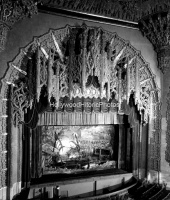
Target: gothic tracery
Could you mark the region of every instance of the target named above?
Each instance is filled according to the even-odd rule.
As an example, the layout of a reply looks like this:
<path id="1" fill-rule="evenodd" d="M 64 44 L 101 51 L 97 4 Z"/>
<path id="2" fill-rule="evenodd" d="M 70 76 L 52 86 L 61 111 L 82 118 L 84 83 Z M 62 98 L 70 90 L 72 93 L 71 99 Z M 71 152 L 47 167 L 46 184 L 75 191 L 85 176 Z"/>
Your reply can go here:
<path id="1" fill-rule="evenodd" d="M 84 25 L 77 27 L 73 27 L 67 26 L 62 29 L 50 31 L 41 37 L 37 38 L 26 47 L 20 51 L 18 55 L 9 65 L 8 72 L 2 81 L 1 98 L 2 103 L 8 101 L 8 92 L 9 84 L 13 84 L 13 92 L 12 103 L 14 111 L 13 117 L 15 124 L 23 120 L 23 115 L 27 108 L 31 107 L 35 101 L 40 101 L 40 97 L 42 93 L 48 96 L 48 101 L 54 100 L 59 103 L 65 96 L 69 99 L 86 97 L 87 100 L 94 97 L 96 102 L 103 98 L 107 101 L 113 98 L 121 104 L 124 100 L 128 102 L 131 93 L 135 94 L 135 101 L 140 111 L 144 114 L 143 120 L 147 122 L 151 107 L 151 101 L 150 97 L 152 92 L 157 96 L 158 90 L 153 75 L 150 70 L 149 66 L 138 51 L 127 42 L 120 38 L 117 34 L 108 32 L 100 28 L 88 27 Z M 5 110 L 0 122 L 4 133 L 6 133 L 6 123 L 8 116 Z M 159 161 L 153 168 L 157 169 L 160 160 L 158 155 L 153 153 L 153 163 Z M 6 104 L 1 104 L 3 110 L 8 107 Z M 156 97 L 154 102 L 159 103 L 159 99 Z M 98 38 L 92 41 L 88 38 L 94 38 L 94 36 Z M 123 115 L 120 104 L 119 113 Z M 71 34 L 72 31 L 76 32 L 76 36 Z M 2 175 L 4 181 L 7 175 Z M 84 110 L 89 113 L 89 108 Z M 153 131 L 153 136 L 158 134 Z M 160 126 L 157 130 L 160 134 Z M 73 110 L 67 109 L 68 113 Z M 159 147 L 159 137 L 158 145 L 153 148 Z M 94 107 L 94 111 L 99 109 Z M 46 92 L 43 93 L 44 87 Z M 82 111 L 77 108 L 78 112 Z M 2 163 L 3 161 L 3 154 L 2 157 Z M 6 168 L 4 168 L 4 173 Z"/>
<path id="2" fill-rule="evenodd" d="M 131 45 L 119 37 L 114 33 L 109 33 L 99 28 L 87 27 L 84 25 L 80 27 L 73 27 L 67 26 L 63 29 L 52 31 L 36 39 L 23 50 L 20 54 L 21 59 L 17 61 L 17 58 L 11 63 L 11 69 L 13 64 L 19 69 L 26 72 L 26 76 L 20 74 L 18 75 L 21 82 L 24 80 L 27 83 L 22 83 L 22 91 L 26 91 L 27 86 L 30 93 L 26 95 L 30 106 L 34 100 L 35 95 L 38 102 L 43 90 L 45 87 L 49 103 L 55 103 L 55 107 L 58 108 L 60 99 L 68 96 L 70 99 L 78 97 L 93 98 L 106 98 L 108 101 L 114 97 L 121 107 L 123 100 L 129 101 L 130 94 L 135 93 L 135 101 L 140 111 L 144 110 L 144 120 L 145 122 L 150 111 L 150 93 L 152 90 L 156 90 L 156 85 L 152 74 L 147 63 L 145 62 L 140 53 L 135 50 Z M 19 108 L 15 109 L 18 112 L 23 112 L 25 108 L 23 109 L 20 102 Z M 17 104 L 14 99 L 14 109 Z M 15 84 L 16 81 L 10 81 Z M 13 89 L 16 90 L 17 85 Z M 31 55 L 31 61 L 29 58 Z M 28 82 L 25 80 L 31 80 Z"/>

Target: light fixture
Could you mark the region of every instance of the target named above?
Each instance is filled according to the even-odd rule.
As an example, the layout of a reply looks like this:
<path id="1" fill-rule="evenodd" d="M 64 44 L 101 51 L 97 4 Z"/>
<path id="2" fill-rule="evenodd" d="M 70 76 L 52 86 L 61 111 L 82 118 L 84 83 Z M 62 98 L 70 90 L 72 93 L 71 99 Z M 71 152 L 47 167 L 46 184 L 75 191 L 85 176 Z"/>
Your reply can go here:
<path id="1" fill-rule="evenodd" d="M 28 73 L 23 70 L 19 68 L 13 64 L 12 65 L 13 67 L 21 73 L 25 75 L 28 75 L 26 74 Z"/>
<path id="2" fill-rule="evenodd" d="M 57 51 L 59 55 L 62 62 L 63 62 L 63 57 L 64 57 L 61 50 L 55 37 L 53 33 L 52 34 L 52 38 Z"/>
<path id="3" fill-rule="evenodd" d="M 5 82 L 9 85 L 13 85 L 14 87 L 17 86 L 13 83 L 9 81 L 7 81 Z"/>
<path id="4" fill-rule="evenodd" d="M 38 41 L 38 45 L 45 56 L 48 61 L 49 56 L 46 51 L 41 45 Z"/>

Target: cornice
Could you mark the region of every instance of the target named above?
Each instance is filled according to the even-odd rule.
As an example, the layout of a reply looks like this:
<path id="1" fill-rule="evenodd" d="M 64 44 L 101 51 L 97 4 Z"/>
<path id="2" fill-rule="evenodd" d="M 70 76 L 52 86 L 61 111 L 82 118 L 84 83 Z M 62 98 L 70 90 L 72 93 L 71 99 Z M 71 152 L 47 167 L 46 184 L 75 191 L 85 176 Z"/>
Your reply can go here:
<path id="1" fill-rule="evenodd" d="M 98 23 L 102 23 L 106 24 L 119 26 L 128 28 L 133 29 L 139 29 L 138 24 L 137 22 L 134 22 L 120 19 L 111 17 L 98 15 L 74 10 L 70 10 L 63 8 L 52 7 L 47 5 L 39 5 L 38 8 L 39 12 L 44 13 L 46 13 L 56 15 L 64 16 L 77 19 L 81 19 L 89 21 L 97 22 Z"/>
<path id="2" fill-rule="evenodd" d="M 57 8 L 75 11 L 80 12 L 93 14 L 108 17 L 120 19 L 133 22 L 136 22 L 145 16 L 166 10 L 170 7 L 170 0 L 117 0 L 105 0 L 107 1 L 99 0 L 61 0 L 63 1 L 57 0 L 42 0 L 43 5 L 49 7 L 53 8 Z"/>

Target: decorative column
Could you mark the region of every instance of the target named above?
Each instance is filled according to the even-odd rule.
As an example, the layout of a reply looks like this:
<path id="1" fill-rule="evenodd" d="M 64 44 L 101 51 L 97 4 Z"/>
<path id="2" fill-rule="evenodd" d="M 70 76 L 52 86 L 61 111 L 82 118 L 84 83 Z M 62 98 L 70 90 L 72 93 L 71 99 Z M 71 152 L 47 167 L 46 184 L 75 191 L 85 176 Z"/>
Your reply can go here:
<path id="1" fill-rule="evenodd" d="M 170 74 L 170 11 L 164 11 L 148 16 L 139 21 L 140 30 L 148 39 L 152 44 L 157 54 L 158 67 L 161 71 L 160 74 L 158 70 L 157 75 L 160 76 L 161 82 L 161 106 L 159 100 L 157 101 L 155 97 L 153 102 L 151 102 L 154 109 L 152 116 L 150 120 L 152 122 L 149 126 L 149 143 L 150 159 L 148 160 L 149 164 L 149 169 L 157 172 L 161 172 L 164 174 L 168 174 L 170 161 L 168 158 L 170 154 L 169 150 L 170 148 L 170 144 L 168 141 L 170 130 L 168 130 L 170 126 L 167 126 L 167 124 L 170 124 L 170 120 L 167 116 L 167 113 L 170 112 L 167 106 L 167 99 L 166 99 L 168 92 L 170 84 L 170 78 L 169 80 Z"/>
<path id="2" fill-rule="evenodd" d="M 4 50 L 5 48 L 6 39 L 7 37 L 7 33 L 9 29 L 9 27 L 4 24 L 0 24 L 0 52 Z"/>
<path id="3" fill-rule="evenodd" d="M 9 112 L 4 110 L 4 111 L 0 109 L 0 133 L 1 131 L 0 138 L 0 164 L 0 179 L 0 199 L 12 199 L 15 194 L 20 192 L 21 186 L 21 157 L 17 156 L 22 154 L 20 150 L 23 148 L 18 144 L 20 144 L 21 134 L 18 130 L 18 127 L 11 130 L 7 128 L 7 123 L 8 115 L 3 114 Z M 8 32 L 15 23 L 27 17 L 31 17 L 32 15 L 37 14 L 37 2 L 33 0 L 16 1 L 8 0 L 2 0 L 0 3 L 0 54 L 5 48 Z M 5 98 L 2 94 L 2 98 L 0 98 L 0 104 L 2 105 L 9 104 L 8 94 Z M 14 172 L 18 166 L 18 173 L 14 173 Z M 2 87 L 1 89 L 1 95 L 3 92 Z M 2 106 L 5 108 L 8 106 Z M 13 126 L 11 123 L 11 129 Z M 12 130 L 12 135 L 11 133 Z"/>

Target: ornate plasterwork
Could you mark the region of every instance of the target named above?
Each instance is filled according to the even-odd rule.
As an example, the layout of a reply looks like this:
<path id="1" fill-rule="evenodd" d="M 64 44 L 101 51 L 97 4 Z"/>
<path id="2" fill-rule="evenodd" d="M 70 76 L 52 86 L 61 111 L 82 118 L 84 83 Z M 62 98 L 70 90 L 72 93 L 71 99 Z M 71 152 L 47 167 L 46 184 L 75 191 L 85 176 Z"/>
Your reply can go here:
<path id="1" fill-rule="evenodd" d="M 7 182 L 7 116 L 8 118 L 7 111 L 7 100 L 1 97 L 0 100 L 1 107 L 0 108 L 0 188 L 2 188 L 6 186 Z"/>
<path id="2" fill-rule="evenodd" d="M 161 104 L 158 100 L 158 97 L 156 93 L 154 92 L 152 92 L 151 97 L 151 110 L 150 119 L 151 129 L 150 146 L 149 163 L 149 169 L 157 171 L 160 171 L 160 167 L 161 157 L 160 153 L 161 151 L 161 122 L 162 118 L 161 113 Z"/>
<path id="3" fill-rule="evenodd" d="M 7 134 L 3 132 L 1 132 L 0 137 L 0 153 L 1 151 L 0 156 L 0 188 L 5 187 L 7 182 L 6 176 L 7 170 Z M 0 123 L 3 124 L 3 127 L 2 128 L 2 129 L 6 129 L 6 124 L 4 124 L 3 123 L 5 122 L 1 121 Z M 2 118 L 1 120 L 5 120 L 7 119 Z M 3 107 L 5 107 L 4 104 Z"/>
<path id="4" fill-rule="evenodd" d="M 111 33 L 99 28 L 83 25 L 76 27 L 67 26 L 64 28 L 50 31 L 42 36 L 35 38 L 30 44 L 20 51 L 13 61 L 9 63 L 9 67 L 4 78 L 2 80 L 0 111 L 0 127 L 2 135 L 7 133 L 7 126 L 8 114 L 7 110 L 9 101 L 9 84 L 11 85 L 12 91 L 11 99 L 14 112 L 13 117 L 15 124 L 23 120 L 23 116 L 29 106 L 30 108 L 35 102 L 40 100 L 40 95 L 44 86 L 47 90 L 48 99 L 66 96 L 69 98 L 86 96 L 93 97 L 105 97 L 110 99 L 113 93 L 120 104 L 124 100 L 128 100 L 131 93 L 134 93 L 135 99 L 138 109 L 144 113 L 144 119 L 147 123 L 148 116 L 150 113 L 150 94 L 154 91 L 155 95 L 158 95 L 157 87 L 155 82 L 155 78 L 151 71 L 148 63 L 143 58 L 140 52 L 135 49 L 129 42 L 122 39 L 115 33 Z M 1 186 L 7 178 L 5 174 L 7 167 L 5 164 L 0 164 L 5 168 L 2 171 L 1 177 L 4 177 Z M 3 153 L 7 151 L 4 149 L 1 156 L 2 163 L 6 162 Z M 76 36 L 76 40 L 79 48 L 75 48 L 75 36 L 69 33 L 73 32 Z M 95 75 L 98 80 L 97 82 L 89 78 Z M 3 149 L 7 140 L 5 136 L 2 147 Z M 105 82 L 108 87 L 105 91 Z M 96 38 L 91 41 L 91 37 Z M 74 69 L 76 65 L 79 69 Z M 154 101 L 159 102 L 158 98 Z M 86 92 L 89 88 L 89 93 Z"/>
<path id="5" fill-rule="evenodd" d="M 14 80 L 9 80 L 15 84 L 13 100 L 14 112 L 14 119 L 18 116 L 22 116 L 27 107 L 29 107 L 35 99 L 34 100 L 35 95 L 38 102 L 42 91 L 46 87 L 49 103 L 55 102 L 55 105 L 58 105 L 60 98 L 67 96 L 71 99 L 76 97 L 95 98 L 105 98 L 109 101 L 114 97 L 120 105 L 118 113 L 123 114 L 121 110 L 121 103 L 125 100 L 129 101 L 130 94 L 134 93 L 135 101 L 140 111 L 144 112 L 144 121 L 147 121 L 147 117 L 150 112 L 150 93 L 157 88 L 154 78 L 155 78 L 151 72 L 149 66 L 138 51 L 132 47 L 129 43 L 118 37 L 116 33 L 107 32 L 100 28 L 88 27 L 84 25 L 80 27 L 74 27 L 66 26 L 65 28 L 57 30 L 51 30 L 46 34 L 38 38 L 35 38 L 33 42 L 20 52 L 19 56 L 12 62 L 10 63 L 10 67 L 17 72 L 16 67 L 22 71 L 16 73 L 19 77 L 18 73 L 22 74 L 23 70 L 27 73 L 23 79 L 23 74 L 21 78 L 22 87 L 18 86 Z M 28 65 L 29 57 L 33 60 L 35 59 L 34 65 Z M 30 69 L 36 69 L 34 76 L 30 75 Z M 21 101 L 17 100 L 20 92 L 20 97 L 23 97 Z M 33 90 L 29 87 L 36 88 L 36 91 L 31 91 Z M 24 95 L 27 97 L 23 103 Z M 32 77 L 36 77 L 36 80 L 32 80 Z"/>
<path id="6" fill-rule="evenodd" d="M 0 24 L 0 52 L 4 50 L 5 48 L 5 46 L 7 35 L 9 28 L 9 27 L 4 24 Z"/>
<path id="7" fill-rule="evenodd" d="M 10 0 L 2 0 L 0 6 L 0 53 L 3 49 L 4 51 L 7 35 L 8 30 L 10 30 L 14 24 L 20 20 L 21 20 L 26 17 L 30 17 L 38 12 L 37 7 L 38 0 L 37 2 L 36 2 L 32 0 L 14 1 Z"/>
<path id="8" fill-rule="evenodd" d="M 167 111 L 166 115 L 167 125 L 166 140 L 167 146 L 166 145 L 165 157 L 166 161 L 170 164 L 170 88 L 169 91 L 167 95 Z"/>
<path id="9" fill-rule="evenodd" d="M 13 116 L 14 124 L 17 125 L 19 121 L 20 122 L 24 120 L 24 112 L 20 112 L 22 111 L 26 111 L 30 106 L 30 102 L 31 103 L 29 100 L 29 93 L 27 89 L 27 88 L 23 82 L 20 82 L 20 83 L 12 88 L 12 92 L 11 95 L 13 98 L 12 100 L 13 104 L 12 109 L 13 107 L 13 114 L 14 112 Z"/>
<path id="10" fill-rule="evenodd" d="M 144 18 L 139 21 L 140 29 L 145 36 L 149 39 L 158 55 L 158 66 L 163 73 L 165 73 L 168 68 L 169 70 L 170 62 L 170 18 L 170 13 L 168 12 L 160 12 L 160 13 L 152 15 L 150 15 Z"/>

